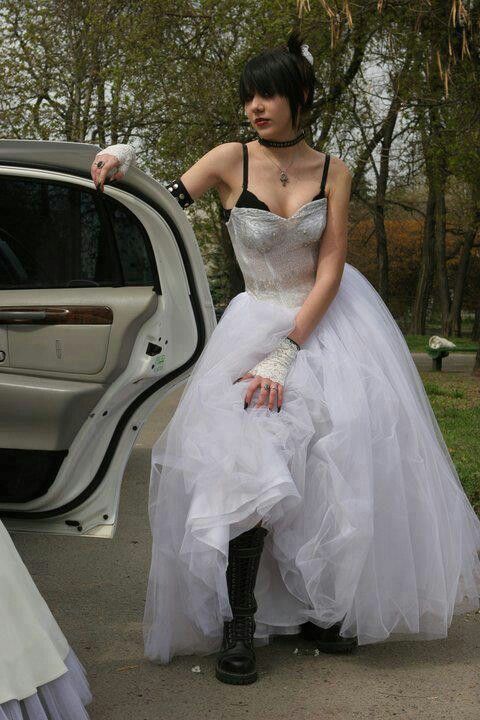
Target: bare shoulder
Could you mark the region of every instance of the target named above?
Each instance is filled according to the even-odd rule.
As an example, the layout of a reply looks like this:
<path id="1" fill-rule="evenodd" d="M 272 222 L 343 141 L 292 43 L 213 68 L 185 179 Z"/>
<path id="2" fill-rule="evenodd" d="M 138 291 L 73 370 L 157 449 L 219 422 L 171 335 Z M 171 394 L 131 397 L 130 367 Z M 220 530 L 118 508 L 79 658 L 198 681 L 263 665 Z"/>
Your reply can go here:
<path id="1" fill-rule="evenodd" d="M 326 194 L 332 199 L 336 196 L 350 198 L 352 175 L 348 166 L 341 158 L 330 154 L 330 161 L 326 184 Z"/>
<path id="2" fill-rule="evenodd" d="M 242 142 L 226 142 L 213 147 L 210 153 L 218 179 L 217 188 L 220 193 L 222 200 L 227 196 L 231 188 L 238 182 L 238 178 L 241 173 L 241 169 L 243 161 Z"/>
<path id="3" fill-rule="evenodd" d="M 329 154 L 330 158 L 329 172 L 330 172 L 339 178 L 346 178 L 351 177 L 351 173 L 349 168 L 345 162 L 340 158 L 334 155 Z"/>
<path id="4" fill-rule="evenodd" d="M 217 153 L 221 154 L 225 157 L 238 157 L 242 155 L 242 143 L 239 141 L 232 141 L 230 142 L 222 143 L 214 147 L 214 149 Z"/>
<path id="5" fill-rule="evenodd" d="M 207 154 L 210 157 L 212 162 L 221 164 L 238 161 L 242 155 L 242 143 L 238 142 L 226 142 L 213 147 Z"/>
<path id="6" fill-rule="evenodd" d="M 326 192 L 328 196 L 330 190 L 342 185 L 348 185 L 351 180 L 351 174 L 349 169 L 345 162 L 340 158 L 330 153 L 316 150 L 311 147 L 311 153 L 312 163 L 311 170 L 313 174 L 322 173 L 322 169 L 324 169 L 327 155 L 329 156 L 329 162 L 326 183 Z"/>
<path id="7" fill-rule="evenodd" d="M 211 173 L 216 179 L 216 186 L 224 184 L 229 185 L 231 180 L 232 174 L 235 175 L 237 167 L 242 163 L 242 142 L 226 142 L 215 146 L 205 154 L 202 160 L 208 166 Z"/>
<path id="8" fill-rule="evenodd" d="M 208 151 L 188 169 L 184 172 L 181 178 L 194 201 L 212 187 L 219 189 L 229 182 L 230 174 L 241 160 L 241 143 L 229 142 L 217 145 Z"/>

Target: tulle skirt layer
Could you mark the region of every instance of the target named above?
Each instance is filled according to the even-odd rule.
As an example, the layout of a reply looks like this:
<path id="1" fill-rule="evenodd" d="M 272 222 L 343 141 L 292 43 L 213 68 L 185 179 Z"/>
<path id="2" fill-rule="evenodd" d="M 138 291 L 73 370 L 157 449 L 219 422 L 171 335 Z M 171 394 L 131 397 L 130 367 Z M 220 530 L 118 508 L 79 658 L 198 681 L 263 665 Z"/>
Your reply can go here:
<path id="1" fill-rule="evenodd" d="M 65 662 L 67 671 L 59 677 L 39 687 L 35 693 L 21 700 L 13 699 L 0 705 L 0 720 L 88 720 L 89 716 L 84 707 L 92 700 L 84 668 L 72 649 L 70 649 Z"/>
<path id="2" fill-rule="evenodd" d="M 83 666 L 71 648 L 16 549 L 12 539 L 4 525 L 0 523 L 0 720 L 86 720 L 88 716 L 85 707 L 92 699 Z"/>
<path id="3" fill-rule="evenodd" d="M 219 649 L 224 621 L 232 617 L 225 575 L 229 540 L 260 522 L 269 529 L 257 578 L 256 645 L 268 643 L 271 634 L 296 633 L 307 619 L 325 627 L 339 621 L 343 637 L 357 636 L 359 645 L 389 640 L 445 638 L 454 614 L 478 609 L 480 590 L 480 523 L 463 490 L 410 353 L 399 328 L 375 289 L 358 270 L 346 263 L 338 294 L 298 354 L 286 380 L 282 412 L 243 405 L 248 380 L 233 384 L 294 328 L 297 309 L 241 292 L 229 304 L 192 372 L 172 420 L 153 446 L 149 506 L 153 548 L 144 622 L 145 652 L 154 661 L 166 663 L 176 654 L 208 654 Z"/>

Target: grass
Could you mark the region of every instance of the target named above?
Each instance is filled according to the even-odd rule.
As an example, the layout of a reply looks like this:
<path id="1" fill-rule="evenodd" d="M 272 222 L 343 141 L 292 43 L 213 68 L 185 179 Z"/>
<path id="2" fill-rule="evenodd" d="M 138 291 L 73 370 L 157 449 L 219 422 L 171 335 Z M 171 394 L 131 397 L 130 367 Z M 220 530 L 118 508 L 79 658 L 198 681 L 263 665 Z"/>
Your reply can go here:
<path id="1" fill-rule="evenodd" d="M 426 346 L 427 348 L 429 338 L 434 334 L 438 334 L 443 335 L 440 333 L 433 333 L 433 332 L 428 335 L 405 335 L 404 337 L 411 352 L 426 352 Z M 452 341 L 457 347 L 452 352 L 476 352 L 478 348 L 478 341 L 474 341 L 468 337 L 462 337 L 460 338 L 454 337 L 447 338 Z"/>
<path id="2" fill-rule="evenodd" d="M 480 466 L 478 460 L 480 456 L 480 383 L 478 379 L 466 374 L 443 372 L 420 371 L 422 380 L 445 441 L 466 493 L 476 512 L 480 515 Z"/>

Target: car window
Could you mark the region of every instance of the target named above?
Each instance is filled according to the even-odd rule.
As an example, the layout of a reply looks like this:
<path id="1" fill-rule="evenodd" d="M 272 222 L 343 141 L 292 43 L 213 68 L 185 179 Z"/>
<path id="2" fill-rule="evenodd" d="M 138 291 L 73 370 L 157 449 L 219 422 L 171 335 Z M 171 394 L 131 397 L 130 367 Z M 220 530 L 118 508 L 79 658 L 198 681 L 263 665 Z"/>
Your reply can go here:
<path id="1" fill-rule="evenodd" d="M 153 274 L 146 249 L 148 238 L 136 217 L 128 210 L 112 199 L 107 204 L 92 191 L 65 183 L 28 178 L 14 178 L 6 176 L 0 178 L 0 289 L 59 288 L 90 286 L 116 286 L 135 284 L 153 284 Z"/>
<path id="2" fill-rule="evenodd" d="M 135 215 L 127 208 L 109 196 L 105 195 L 104 200 L 112 226 L 124 276 L 125 285 L 154 285 L 154 276 L 152 270 L 152 264 L 155 260 L 150 261 L 148 250 L 150 246 L 149 240 L 144 227 Z"/>

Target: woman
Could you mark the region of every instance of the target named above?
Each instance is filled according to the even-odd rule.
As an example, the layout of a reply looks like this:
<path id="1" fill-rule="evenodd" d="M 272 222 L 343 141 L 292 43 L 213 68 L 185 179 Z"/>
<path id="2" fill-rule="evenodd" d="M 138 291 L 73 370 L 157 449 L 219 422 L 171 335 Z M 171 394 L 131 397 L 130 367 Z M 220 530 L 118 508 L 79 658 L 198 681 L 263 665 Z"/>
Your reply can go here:
<path id="1" fill-rule="evenodd" d="M 0 720 L 89 720 L 85 707 L 92 699 L 84 668 L 65 638 L 22 561 L 4 525 L 0 521 L 0 616 L 1 620 L 0 641 Z"/>
<path id="2" fill-rule="evenodd" d="M 226 143 L 212 149 L 167 188 L 184 208 L 210 188 L 216 187 L 246 289 L 231 300 L 195 367 L 172 419 L 153 447 L 149 508 L 153 546 L 144 628 L 146 655 L 164 664 L 177 654 L 218 652 L 216 677 L 225 683 L 251 683 L 257 679 L 254 648 L 276 634 L 302 633 L 325 652 L 349 652 L 359 645 L 397 639 L 445 638 L 454 613 L 478 609 L 480 589 L 480 523 L 465 495 L 404 338 L 380 296 L 361 273 L 345 261 L 351 175 L 341 159 L 315 151 L 305 143 L 301 125 L 313 99 L 314 77 L 311 54 L 294 31 L 285 46 L 264 52 L 247 62 L 240 83 L 240 97 L 257 139 L 247 143 Z M 134 156 L 130 145 L 114 145 L 100 152 L 91 167 L 92 177 L 101 191 L 107 177 L 122 178 Z"/>

